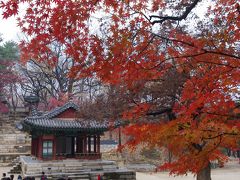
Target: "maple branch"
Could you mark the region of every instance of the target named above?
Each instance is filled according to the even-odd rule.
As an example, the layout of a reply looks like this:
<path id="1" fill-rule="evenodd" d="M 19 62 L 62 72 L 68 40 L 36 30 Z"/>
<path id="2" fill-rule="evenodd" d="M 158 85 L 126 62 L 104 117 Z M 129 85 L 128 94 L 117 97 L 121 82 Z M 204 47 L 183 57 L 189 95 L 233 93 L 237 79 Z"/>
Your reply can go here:
<path id="1" fill-rule="evenodd" d="M 203 48 L 204 49 L 200 49 L 206 52 L 207 53 L 216 54 L 230 57 L 237 59 L 240 59 L 240 56 L 238 56 L 233 54 L 229 54 L 222 52 L 215 51 L 207 50 Z"/>
<path id="2" fill-rule="evenodd" d="M 196 0 L 191 4 L 189 5 L 191 6 L 186 7 L 185 12 L 180 16 L 163 16 L 153 15 L 149 16 L 151 21 L 152 18 L 156 18 L 160 20 L 155 20 L 150 23 L 152 24 L 161 23 L 161 25 L 164 21 L 169 20 L 176 21 L 180 21 L 187 18 L 188 15 L 192 10 L 198 3 L 199 1 L 200 3 L 200 0 Z"/>
<path id="3" fill-rule="evenodd" d="M 200 61 L 198 60 L 199 63 L 214 64 L 214 65 L 225 66 L 233 69 L 238 68 L 240 67 L 237 66 L 233 66 L 228 64 L 220 63 L 213 62 L 209 61 Z"/>
<path id="4" fill-rule="evenodd" d="M 218 143 L 211 149 L 207 152 L 209 152 L 214 151 L 218 146 L 219 148 L 220 143 L 221 145 L 222 139 L 222 135 L 219 135 L 221 136 L 217 136 L 220 138 Z"/>
<path id="5" fill-rule="evenodd" d="M 88 11 L 91 12 L 94 6 L 96 6 L 99 1 L 100 0 L 96 0 L 96 1 L 92 3 L 92 7 L 91 5 Z"/>
<path id="6" fill-rule="evenodd" d="M 172 112 L 172 108 L 165 108 L 157 111 L 151 112 L 146 113 L 147 116 L 155 116 L 160 115 L 166 113 L 168 117 L 169 121 L 176 119 L 176 115 Z"/>
<path id="7" fill-rule="evenodd" d="M 153 35 L 148 42 L 146 46 L 142 48 L 138 54 L 139 55 L 143 53 L 153 41 L 155 37 L 154 33 Z"/>
<path id="8" fill-rule="evenodd" d="M 240 118 L 240 114 L 234 115 L 226 114 L 222 114 L 211 112 L 207 112 L 201 111 L 201 113 L 204 113 L 212 115 L 220 116 L 232 118 Z"/>
<path id="9" fill-rule="evenodd" d="M 237 7 L 237 11 L 240 15 L 240 8 L 239 3 Z"/>
<path id="10" fill-rule="evenodd" d="M 129 5 L 129 3 L 126 4 L 128 8 L 134 12 L 132 15 L 137 13 L 138 14 L 143 15 L 145 19 L 147 19 L 148 22 L 151 23 L 151 19 L 148 18 L 147 15 L 146 15 L 142 12 L 136 10 Z"/>
<path id="11" fill-rule="evenodd" d="M 164 36 L 154 33 L 153 33 L 155 36 L 168 41 L 177 42 L 190 46 L 192 46 L 193 48 L 194 44 L 190 42 L 186 42 L 181 40 L 170 38 Z"/>
<path id="12" fill-rule="evenodd" d="M 165 62 L 172 59 L 187 58 L 192 58 L 203 55 L 209 53 L 207 52 L 202 52 L 200 53 L 199 53 L 188 55 L 179 56 L 171 57 L 165 59 L 159 63 L 149 68 L 145 68 L 143 69 L 150 70 L 154 69 L 160 66 Z M 209 61 L 199 61 L 199 60 L 196 62 L 201 63 L 212 64 L 216 65 L 229 67 L 234 69 L 235 68 L 240 68 L 237 66 L 233 66 L 228 64 L 220 63 L 213 62 Z M 184 64 L 183 62 L 182 66 Z"/>
<path id="13" fill-rule="evenodd" d="M 202 151 L 203 146 L 207 143 L 204 143 L 204 145 L 201 145 L 196 143 L 192 143 L 192 146 L 200 152 Z M 205 141 L 204 141 L 205 142 Z"/>
<path id="14" fill-rule="evenodd" d="M 213 138 L 203 138 L 205 137 L 202 138 L 203 142 L 202 144 L 192 143 L 192 146 L 199 151 L 199 154 L 203 149 L 203 148 L 207 143 L 208 142 L 203 140 L 206 139 L 207 139 L 207 140 L 216 138 L 220 138 L 218 143 L 211 149 L 207 152 L 210 152 L 214 150 L 221 144 L 222 140 L 222 138 L 223 134 L 221 134 L 223 133 L 219 134 Z"/>
<path id="15" fill-rule="evenodd" d="M 216 51 L 210 50 L 204 49 L 206 48 L 202 48 L 198 50 L 204 51 L 198 54 L 200 55 L 205 53 L 216 54 L 221 55 L 234 58 L 236 59 L 240 59 L 240 56 L 234 55 L 235 54 L 230 54 L 223 52 Z M 181 40 L 170 38 L 165 37 L 155 33 L 152 34 L 156 35 L 153 37 L 158 37 L 165 40 L 174 42 L 183 44 L 194 48 L 199 48 L 195 46 L 194 43 L 190 42 L 186 42 Z"/>
<path id="16" fill-rule="evenodd" d="M 152 116 L 160 115 L 165 113 L 169 113 L 172 112 L 172 108 L 164 108 L 166 109 L 162 109 L 154 112 L 149 112 L 145 114 L 148 115 L 154 115 Z"/>
<path id="17" fill-rule="evenodd" d="M 200 56 L 206 54 L 214 54 L 221 55 L 229 57 L 236 59 L 240 59 L 240 56 L 234 55 L 235 54 L 230 54 L 222 52 L 215 51 L 209 50 L 202 48 L 198 50 L 202 51 L 195 54 L 187 55 L 178 56 L 167 58 L 163 61 L 157 64 L 152 67 L 148 68 L 144 68 L 142 67 L 138 64 L 141 68 L 149 70 L 159 67 L 160 65 L 168 60 L 172 59 L 187 58 Z M 197 48 L 194 44 L 190 42 L 186 42 L 181 40 L 170 38 L 165 37 L 154 33 L 152 33 L 153 35 L 150 40 L 149 40 L 147 45 L 141 50 L 139 54 L 143 53 L 154 39 L 156 37 L 158 37 L 167 41 L 170 41 L 179 43 L 195 48 Z M 238 66 L 233 66 L 229 64 L 221 63 L 212 62 L 208 61 L 199 61 L 198 59 L 198 62 L 210 64 L 213 64 L 223 66 L 227 66 L 231 68 L 238 68 Z"/>
<path id="18" fill-rule="evenodd" d="M 228 135 L 229 136 L 239 136 L 240 134 L 240 133 L 231 132 L 233 133 L 231 133 L 227 132 L 223 132 L 215 136 L 211 137 L 203 137 L 203 139 L 212 139 L 216 138 L 220 136 Z M 218 131 L 217 130 L 209 129 L 204 129 L 200 131 L 207 132 L 212 132 L 217 133 Z"/>
<path id="19" fill-rule="evenodd" d="M 222 133 L 220 134 L 219 134 L 215 136 L 208 137 L 204 137 L 201 139 L 208 139 L 206 140 L 214 139 L 220 137 L 221 137 L 225 134 Z"/>

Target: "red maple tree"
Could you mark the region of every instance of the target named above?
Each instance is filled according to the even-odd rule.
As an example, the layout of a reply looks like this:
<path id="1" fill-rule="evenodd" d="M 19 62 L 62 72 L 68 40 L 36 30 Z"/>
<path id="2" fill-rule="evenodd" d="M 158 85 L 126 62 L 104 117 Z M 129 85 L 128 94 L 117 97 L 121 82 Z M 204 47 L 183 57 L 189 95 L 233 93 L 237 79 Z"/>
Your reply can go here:
<path id="1" fill-rule="evenodd" d="M 71 76 L 83 77 L 97 75 L 103 82 L 113 85 L 120 85 L 125 91 L 139 93 L 144 89 L 163 81 L 168 73 L 174 70 L 179 76 L 184 77 L 184 82 L 179 84 L 179 91 L 175 94 L 171 94 L 171 103 L 162 103 L 161 98 L 152 95 L 152 91 L 144 98 L 140 96 L 131 110 L 127 109 L 123 114 L 126 119 L 135 119 L 126 131 L 134 138 L 128 144 L 134 146 L 140 143 L 145 143 L 149 146 L 166 146 L 177 157 L 176 161 L 162 167 L 170 169 L 172 173 L 184 174 L 190 171 L 197 174 L 197 179 L 210 180 L 210 161 L 218 159 L 222 164 L 226 159 L 220 150 L 221 147 L 238 148 L 240 126 L 239 119 L 239 107 L 235 101 L 239 101 L 240 65 L 239 41 L 240 37 L 240 7 L 237 0 L 218 0 L 211 3 L 198 0 L 181 0 L 173 1 L 154 0 L 150 1 L 140 0 L 126 0 L 122 1 L 102 0 L 91 1 L 87 0 L 74 1 L 70 0 L 36 0 L 32 1 L 22 0 L 8 0 L 1 3 L 4 18 L 18 14 L 18 8 L 21 3 L 25 3 L 26 9 L 24 16 L 18 18 L 19 26 L 23 32 L 28 34 L 31 38 L 30 42 L 21 41 L 21 55 L 23 62 L 31 58 L 41 61 L 46 57 L 38 57 L 43 52 L 50 52 L 49 47 L 52 41 L 57 41 L 66 47 L 65 53 L 74 59 L 76 64 L 72 69 Z M 148 116 L 161 114 L 168 113 L 168 119 L 155 122 L 147 122 Z M 203 4 L 207 11 L 204 19 L 198 18 L 197 13 Z M 55 60 L 54 54 L 51 61 Z"/>

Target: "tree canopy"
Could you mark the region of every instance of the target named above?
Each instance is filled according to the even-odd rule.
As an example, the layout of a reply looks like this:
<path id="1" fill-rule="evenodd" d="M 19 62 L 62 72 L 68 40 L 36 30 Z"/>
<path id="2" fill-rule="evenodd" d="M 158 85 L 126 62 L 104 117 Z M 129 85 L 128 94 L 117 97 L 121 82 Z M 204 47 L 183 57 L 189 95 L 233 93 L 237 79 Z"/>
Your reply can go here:
<path id="1" fill-rule="evenodd" d="M 0 84 L 0 112 L 8 112 L 8 108 L 6 105 L 9 93 L 9 90 L 5 90 L 7 86 L 11 86 L 17 82 L 19 81 L 19 80 L 18 76 L 14 73 L 12 68 L 15 62 L 19 59 L 18 44 L 12 41 L 8 41 L 4 43 L 3 42 L 0 46 L 0 77 L 1 75 Z M 1 42 L 3 40 L 0 40 L 0 44 Z"/>
<path id="2" fill-rule="evenodd" d="M 8 42 L 2 43 L 4 44 L 0 46 L 0 58 L 1 60 L 10 61 L 15 61 L 19 59 L 19 55 L 18 44 L 16 42 L 10 41 L 6 41 Z"/>
<path id="3" fill-rule="evenodd" d="M 51 50 L 50 45 L 54 40 L 65 46 L 65 53 L 75 61 L 69 76 L 78 78 L 96 76 L 104 83 L 117 86 L 122 89 L 120 92 L 135 94 L 122 114 L 123 118 L 131 120 L 132 124 L 126 129 L 127 133 L 133 137 L 128 144 L 134 146 L 139 143 L 145 143 L 149 146 L 165 146 L 178 158 L 173 162 L 162 167 L 170 169 L 172 173 L 183 174 L 190 171 L 198 174 L 200 179 L 202 170 L 209 166 L 209 161 L 217 159 L 221 162 L 225 162 L 225 156 L 220 152 L 220 147 L 238 148 L 240 124 L 239 119 L 239 106 L 235 101 L 239 101 L 240 67 L 240 14 L 240 8 L 238 0 L 218 0 L 211 2 L 204 0 L 179 0 L 175 1 L 165 0 L 125 0 L 121 1 L 103 0 L 80 0 L 76 1 L 70 0 L 36 0 L 32 1 L 22 0 L 2 1 L 0 6 L 3 10 L 4 19 L 18 14 L 19 6 L 24 2 L 26 7 L 24 16 L 18 18 L 18 24 L 22 31 L 31 37 L 29 42 L 21 41 L 21 61 L 34 59 L 40 62 L 48 60 L 51 66 L 56 62 L 56 56 Z M 205 9 L 205 17 L 199 17 L 198 12 Z M 163 118 L 156 118 L 163 113 L 168 115 Z M 150 116 L 156 117 L 154 121 L 148 121 Z"/>

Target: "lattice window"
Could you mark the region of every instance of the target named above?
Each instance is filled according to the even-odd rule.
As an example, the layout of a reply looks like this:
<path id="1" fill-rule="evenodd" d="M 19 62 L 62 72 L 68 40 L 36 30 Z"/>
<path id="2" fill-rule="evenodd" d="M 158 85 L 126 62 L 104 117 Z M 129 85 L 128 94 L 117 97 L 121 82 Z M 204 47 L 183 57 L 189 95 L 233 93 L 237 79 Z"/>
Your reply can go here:
<path id="1" fill-rule="evenodd" d="M 53 142 L 49 140 L 47 141 L 43 141 L 43 158 L 52 158 L 53 152 Z"/>

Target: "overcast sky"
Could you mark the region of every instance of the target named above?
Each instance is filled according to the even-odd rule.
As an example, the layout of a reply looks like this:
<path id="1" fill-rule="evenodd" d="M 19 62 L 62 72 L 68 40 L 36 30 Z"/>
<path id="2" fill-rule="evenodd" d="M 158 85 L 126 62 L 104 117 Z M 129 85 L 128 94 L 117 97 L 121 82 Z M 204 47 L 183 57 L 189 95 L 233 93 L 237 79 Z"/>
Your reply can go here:
<path id="1" fill-rule="evenodd" d="M 2 12 L 0 9 L 0 34 L 2 34 L 2 37 L 4 41 L 8 41 L 10 40 L 17 41 L 18 43 L 19 39 L 18 37 L 21 33 L 20 32 L 20 30 L 17 26 L 17 23 L 14 17 L 9 18 L 6 20 L 7 19 L 2 19 Z"/>
<path id="2" fill-rule="evenodd" d="M 17 23 L 14 17 L 9 18 L 6 20 L 7 19 L 2 19 L 2 11 L 0 8 L 0 34 L 2 34 L 2 37 L 4 41 L 7 41 L 12 40 L 16 42 L 18 42 L 20 41 L 21 33 L 20 29 L 17 27 Z M 206 12 L 206 7 L 209 2 L 209 0 L 205 0 L 204 2 L 200 2 L 198 5 L 198 7 L 194 9 L 195 13 L 199 15 L 201 17 L 203 17 Z M 21 5 L 19 11 L 21 16 L 21 13 L 23 16 L 24 11 L 22 11 L 25 7 L 25 5 Z"/>

